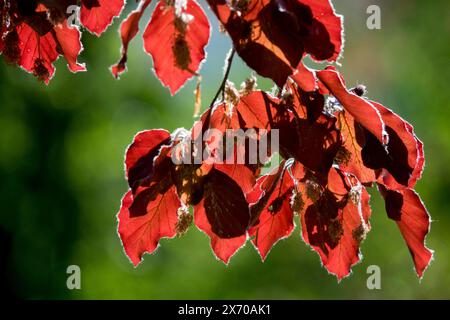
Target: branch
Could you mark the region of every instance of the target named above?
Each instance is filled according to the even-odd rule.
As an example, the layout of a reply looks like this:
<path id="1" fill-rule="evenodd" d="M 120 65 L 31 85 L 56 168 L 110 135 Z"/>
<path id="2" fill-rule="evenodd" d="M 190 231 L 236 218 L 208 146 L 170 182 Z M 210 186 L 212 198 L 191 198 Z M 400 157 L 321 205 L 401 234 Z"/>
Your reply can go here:
<path id="1" fill-rule="evenodd" d="M 218 98 L 221 92 L 223 96 L 225 86 L 228 79 L 228 78 L 231 68 L 235 52 L 234 46 L 230 51 L 228 55 L 224 69 L 225 69 L 224 76 L 221 84 L 212 101 L 210 104 L 209 108 L 213 107 Z"/>

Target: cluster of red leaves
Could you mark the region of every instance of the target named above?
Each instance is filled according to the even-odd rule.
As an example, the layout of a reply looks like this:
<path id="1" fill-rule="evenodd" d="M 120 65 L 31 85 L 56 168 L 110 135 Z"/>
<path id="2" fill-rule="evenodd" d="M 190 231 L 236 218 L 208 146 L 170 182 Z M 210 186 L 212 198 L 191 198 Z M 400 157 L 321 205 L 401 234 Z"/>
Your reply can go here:
<path id="1" fill-rule="evenodd" d="M 282 87 L 288 76 L 298 79 L 305 77 L 312 81 L 312 75 L 301 62 L 302 57 L 308 54 L 317 61 L 336 61 L 342 48 L 342 22 L 340 17 L 336 15 L 328 0 L 313 1 L 309 0 L 206 0 L 223 27 L 232 39 L 236 50 L 243 60 L 260 75 L 273 79 L 278 86 Z M 145 51 L 153 57 L 155 73 L 162 83 L 170 89 L 171 94 L 175 94 L 187 80 L 196 75 L 205 56 L 205 47 L 209 41 L 210 25 L 202 9 L 195 0 L 159 0 L 143 35 Z M 122 45 L 121 59 L 112 68 L 113 75 L 117 78 L 126 70 L 128 44 L 139 33 L 139 22 L 152 0 L 142 0 L 138 6 L 122 23 L 120 30 Z"/>
<path id="2" fill-rule="evenodd" d="M 203 10 L 195 0 L 160 0 L 157 4 L 143 34 L 144 48 L 147 53 L 151 55 L 153 59 L 155 72 L 162 84 L 170 89 L 171 94 L 175 94 L 183 85 L 186 81 L 196 75 L 205 56 L 205 48 L 210 38 L 210 27 L 209 22 Z M 139 22 L 152 0 L 142 0 L 136 10 L 132 11 L 126 19 L 121 24 L 120 31 L 122 42 L 121 58 L 118 63 L 112 66 L 112 73 L 117 79 L 126 69 L 127 53 L 129 42 L 139 33 Z"/>
<path id="3" fill-rule="evenodd" d="M 80 40 L 81 34 L 79 28 L 75 26 L 70 26 L 68 20 L 72 13 L 69 8 L 76 5 L 81 6 L 80 13 L 80 19 L 83 26 L 88 30 L 98 36 L 110 25 L 114 17 L 119 15 L 124 5 L 124 0 L 17 0 L 13 1 L 5 0 L 0 0 L 0 52 L 8 62 L 17 65 L 46 83 L 48 83 L 55 73 L 54 63 L 60 55 L 64 56 L 68 64 L 69 69 L 73 72 L 86 71 L 85 66 L 76 61 L 83 48 Z"/>
<path id="4" fill-rule="evenodd" d="M 432 252 L 424 245 L 430 224 L 428 212 L 413 188 L 422 174 L 424 163 L 423 143 L 414 135 L 412 126 L 386 107 L 365 97 L 364 87 L 347 88 L 341 75 L 332 67 L 312 71 L 301 62 L 306 55 L 317 61 L 336 62 L 342 50 L 342 18 L 336 14 L 329 0 L 206 0 L 223 28 L 232 39 L 234 50 L 259 75 L 272 79 L 279 89 L 275 95 L 255 90 L 254 81 L 248 81 L 241 91 L 229 86 L 223 89 L 223 98 L 205 112 L 190 131 L 180 129 L 171 134 L 165 130 L 148 130 L 136 135 L 126 154 L 126 175 L 130 189 L 123 198 L 119 215 L 119 233 L 126 253 L 135 266 L 140 262 L 144 253 L 152 253 L 157 249 L 160 239 L 184 234 L 192 223 L 210 237 L 212 249 L 218 258 L 227 263 L 235 252 L 248 241 L 252 242 L 263 260 L 276 242 L 291 235 L 295 227 L 294 216 L 300 217 L 302 238 L 318 253 L 325 268 L 340 279 L 348 275 L 352 266 L 360 260 L 360 245 L 370 228 L 370 197 L 366 188 L 376 186 L 384 199 L 388 217 L 396 222 L 413 258 L 417 274 L 421 277 L 432 258 Z M 120 13 L 125 0 L 20 0 L 16 1 L 0 0 L 0 51 L 7 61 L 18 65 L 47 83 L 55 72 L 53 63 L 60 55 L 64 56 L 73 72 L 86 70 L 76 59 L 82 49 L 79 28 L 68 26 L 68 6 L 81 5 L 80 20 L 84 27 L 99 36 Z M 198 74 L 210 35 L 210 25 L 204 12 L 195 0 L 159 0 L 143 34 L 144 50 L 152 56 L 157 77 L 174 95 L 187 80 Z M 198 164 L 173 162 L 182 152 L 192 158 L 197 156 L 191 141 L 197 141 L 209 128 L 224 132 L 228 129 L 254 129 L 258 133 L 252 139 L 262 140 L 262 133 L 279 129 L 281 163 L 278 168 L 267 174 L 260 174 L 264 163 L 250 164 L 223 163 L 208 159 Z M 136 9 L 125 18 L 119 28 L 122 41 L 121 59 L 110 69 L 117 79 L 126 69 L 129 42 L 138 34 L 140 21 L 152 0 L 141 0 Z M 218 147 L 213 140 L 201 141 L 202 146 L 214 151 Z"/>
<path id="5" fill-rule="evenodd" d="M 197 227 L 210 237 L 212 249 L 217 257 L 227 263 L 233 254 L 250 239 L 264 261 L 271 247 L 279 240 L 288 237 L 294 229 L 294 216 L 299 215 L 301 222 L 303 239 L 320 255 L 323 265 L 340 279 L 348 275 L 352 266 L 360 260 L 360 245 L 370 228 L 370 216 L 369 195 L 365 188 L 376 184 L 385 201 L 389 218 L 396 221 L 413 257 L 417 273 L 421 277 L 433 254 L 424 244 L 430 221 L 427 211 L 413 188 L 423 169 L 423 147 L 408 123 L 383 106 L 358 95 L 360 88 L 349 90 L 345 87 L 340 75 L 332 68 L 317 72 L 315 90 L 306 92 L 290 79 L 277 97 L 261 91 L 246 90 L 237 96 L 218 103 L 201 116 L 202 131 L 213 128 L 224 132 L 228 129 L 280 130 L 280 154 L 285 159 L 278 168 L 266 175 L 260 175 L 262 165 L 216 163 L 204 160 L 202 164 L 175 164 L 172 160 L 172 153 L 180 149 L 189 150 L 188 146 L 195 138 L 196 130 L 179 130 L 171 134 L 164 130 L 152 130 L 141 132 L 135 137 L 126 154 L 126 170 L 130 189 L 123 199 L 119 217 L 119 233 L 126 252 L 136 266 L 145 252 L 151 253 L 157 248 L 160 238 L 182 235 L 193 220 Z M 214 150 L 213 142 L 206 141 L 210 150 Z M 188 206 L 193 206 L 194 218 L 189 213 Z"/>
<path id="6" fill-rule="evenodd" d="M 138 133 L 126 154 L 126 174 L 130 188 L 123 199 L 119 215 L 119 233 L 126 253 L 135 266 L 139 264 L 144 253 L 154 253 L 161 238 L 184 234 L 192 222 L 210 237 L 211 246 L 216 256 L 225 263 L 248 241 L 252 242 L 263 260 L 276 242 L 291 235 L 295 227 L 294 217 L 299 215 L 303 240 L 318 253 L 325 268 L 340 279 L 348 275 L 352 266 L 360 260 L 360 246 L 370 228 L 370 197 L 366 188 L 376 186 L 384 199 L 388 217 L 396 222 L 412 256 L 417 274 L 421 277 L 432 258 L 432 251 L 425 247 L 425 238 L 430 226 L 429 215 L 419 196 L 413 189 L 423 170 L 424 158 L 422 142 L 416 137 L 410 124 L 382 105 L 366 98 L 363 86 L 347 89 L 341 75 L 332 66 L 322 70 L 310 70 L 300 62 L 306 54 L 319 61 L 336 61 L 342 49 L 342 24 L 328 0 L 315 1 L 305 0 L 207 0 L 210 6 L 233 41 L 235 50 L 246 63 L 260 75 L 271 78 L 280 89 L 277 95 L 255 90 L 251 81 L 239 92 L 231 87 L 224 91 L 223 98 L 206 111 L 190 131 L 178 130 L 172 134 L 164 130 L 151 130 Z M 157 75 L 174 92 L 195 72 L 204 54 L 203 47 L 208 38 L 197 35 L 199 30 L 210 31 L 194 0 L 188 0 L 183 8 L 194 18 L 189 21 L 185 31 L 177 27 L 175 9 L 160 2 L 144 35 L 146 50 L 154 56 Z M 181 149 L 195 157 L 195 148 L 188 148 L 197 137 L 212 127 L 224 133 L 228 129 L 254 129 L 257 133 L 279 129 L 280 141 L 279 152 L 283 160 L 278 168 L 267 174 L 261 175 L 262 164 L 242 164 L 215 162 L 208 159 L 199 164 L 177 164 L 171 159 Z M 176 39 L 171 41 L 172 50 L 164 49 L 164 44 L 154 45 L 157 31 L 170 33 Z M 135 35 L 137 26 L 129 33 L 130 23 L 121 25 L 124 42 L 123 58 L 117 67 L 123 71 L 129 34 Z M 145 8 L 145 4 L 128 17 L 132 22 Z M 210 150 L 218 147 L 208 140 L 202 144 Z M 160 20 L 165 14 L 168 27 Z M 176 44 L 181 34 L 184 44 Z M 182 49 L 186 44 L 190 55 Z"/>

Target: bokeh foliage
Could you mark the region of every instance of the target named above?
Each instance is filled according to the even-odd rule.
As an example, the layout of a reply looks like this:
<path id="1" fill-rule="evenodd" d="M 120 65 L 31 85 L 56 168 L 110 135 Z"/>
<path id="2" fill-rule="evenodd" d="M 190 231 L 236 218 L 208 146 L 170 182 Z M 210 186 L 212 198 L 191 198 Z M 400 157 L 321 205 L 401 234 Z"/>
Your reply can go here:
<path id="1" fill-rule="evenodd" d="M 293 236 L 275 246 L 265 263 L 261 263 L 256 251 L 249 245 L 237 253 L 227 268 L 213 257 L 207 237 L 193 227 L 183 238 L 162 241 L 161 246 L 155 255 L 147 256 L 139 268 L 134 269 L 123 252 L 116 231 L 116 213 L 127 186 L 123 176 L 123 153 L 135 133 L 143 129 L 189 127 L 192 123 L 194 80 L 173 99 L 151 72 L 151 59 L 142 52 L 140 40 L 132 44 L 127 72 L 119 82 L 114 80 L 107 68 L 119 57 L 118 21 L 100 40 L 84 32 L 85 49 L 81 58 L 88 66 L 88 73 L 73 75 L 67 70 L 62 60 L 58 62 L 56 76 L 47 88 L 22 71 L 0 63 L 0 197 L 1 201 L 0 228 L 0 277 L 2 294 L 28 298 L 80 298 L 84 299 L 131 298 L 159 299 L 166 298 L 284 298 L 288 299 L 311 298 L 450 298 L 450 253 L 448 249 L 450 224 L 450 171 L 450 92 L 448 88 L 450 48 L 450 3 L 446 0 L 423 1 L 419 0 L 374 1 L 334 0 L 337 11 L 345 16 L 346 39 L 342 69 L 349 85 L 363 83 L 369 88 L 368 96 L 393 109 L 414 125 L 417 134 L 425 143 L 427 162 L 424 176 L 417 187 L 434 220 L 428 244 L 435 252 L 435 258 L 421 283 L 416 277 L 408 251 L 394 223 L 387 218 L 379 198 L 373 197 L 372 230 L 362 246 L 364 261 L 353 268 L 353 274 L 339 284 L 320 265 L 319 258 L 301 240 L 298 227 Z M 208 60 L 203 66 L 203 108 L 208 104 L 221 80 L 223 61 L 231 43 L 214 24 L 212 39 L 208 47 Z M 377 264 L 382 269 L 382 290 L 372 292 L 366 288 L 367 266 Z M 382 11 L 382 30 L 366 29 L 366 9 L 369 4 L 379 4 Z M 80 265 L 82 274 L 82 289 L 71 291 L 66 288 L 66 267 L 72 264 Z M 240 84 L 251 71 L 237 59 L 230 78 Z M 261 78 L 260 87 L 270 89 L 270 82 Z"/>

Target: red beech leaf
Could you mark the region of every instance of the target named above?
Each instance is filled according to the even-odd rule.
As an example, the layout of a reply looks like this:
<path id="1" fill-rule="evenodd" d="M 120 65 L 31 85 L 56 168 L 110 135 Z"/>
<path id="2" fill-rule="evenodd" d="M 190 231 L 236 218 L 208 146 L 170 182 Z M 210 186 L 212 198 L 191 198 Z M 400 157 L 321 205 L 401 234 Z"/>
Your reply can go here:
<path id="1" fill-rule="evenodd" d="M 154 175 L 154 158 L 159 155 L 161 147 L 170 143 L 170 134 L 168 131 L 160 129 L 152 130 L 143 131 L 135 135 L 132 143 L 128 148 L 126 152 L 125 161 L 126 176 L 130 187 L 134 192 L 141 185 L 143 181 L 148 180 Z"/>
<path id="2" fill-rule="evenodd" d="M 303 91 L 308 92 L 314 91 L 316 89 L 317 85 L 316 76 L 315 71 L 312 70 L 307 67 L 302 63 L 299 63 L 299 64 L 295 70 L 291 77 Z"/>
<path id="3" fill-rule="evenodd" d="M 285 158 L 294 158 L 310 170 L 321 172 L 326 174 L 333 163 L 336 154 L 341 144 L 341 138 L 339 132 L 336 127 L 336 119 L 324 113 L 323 114 L 324 102 L 324 97 L 317 92 L 305 92 L 293 85 L 289 85 L 284 93 L 280 103 L 280 108 L 289 110 L 287 116 L 280 116 L 275 127 L 280 130 L 280 147 L 281 155 Z"/>
<path id="4" fill-rule="evenodd" d="M 168 4 L 164 1 L 159 2 L 143 35 L 145 51 L 152 56 L 156 74 L 164 86 L 168 86 L 173 96 L 184 84 L 188 79 L 197 74 L 201 63 L 205 57 L 205 47 L 209 40 L 210 32 L 210 28 L 208 20 L 202 9 L 195 0 L 187 0 L 185 7 L 182 1 L 172 4 Z"/>
<path id="5" fill-rule="evenodd" d="M 345 110 L 337 114 L 338 124 L 342 137 L 343 143 L 336 156 L 335 160 L 343 171 L 354 174 L 362 184 L 369 184 L 376 181 L 377 177 L 375 171 L 365 165 L 361 154 L 366 142 L 365 132 L 361 125 L 355 121 L 355 119 Z"/>
<path id="6" fill-rule="evenodd" d="M 111 25 L 114 18 L 119 16 L 125 4 L 125 0 L 81 0 L 82 4 L 80 14 L 80 20 L 84 27 L 97 36 L 99 36 Z"/>
<path id="7" fill-rule="evenodd" d="M 425 238 L 429 231 L 431 221 L 428 212 L 418 194 L 413 189 L 394 190 L 390 190 L 381 184 L 378 184 L 378 188 L 385 201 L 386 210 L 389 218 L 395 221 L 408 247 L 413 259 L 417 275 L 422 279 L 423 273 L 430 263 L 433 256 L 433 251 L 427 248 L 425 244 Z"/>
<path id="8" fill-rule="evenodd" d="M 280 99 L 273 96 L 269 93 L 260 90 L 256 90 L 241 94 L 234 98 L 225 98 L 236 100 L 234 104 L 227 101 L 218 103 L 211 109 L 205 111 L 201 118 L 203 122 L 208 122 L 209 127 L 220 129 L 240 129 L 271 129 L 271 121 L 277 120 L 277 114 L 287 110 L 279 108 Z"/>
<path id="9" fill-rule="evenodd" d="M 23 68 L 48 84 L 54 74 L 55 68 L 52 62 L 56 61 L 59 55 L 63 54 L 67 60 L 69 69 L 74 72 L 85 71 L 85 66 L 77 63 L 77 57 L 82 49 L 79 30 L 75 27 L 71 28 L 67 27 L 65 23 L 58 25 L 43 35 L 24 22 L 16 27 L 18 38 L 18 45 L 20 56 L 18 63 Z"/>
<path id="10" fill-rule="evenodd" d="M 224 102 L 221 103 L 217 104 L 211 109 L 205 112 L 205 113 L 202 117 L 203 124 L 207 126 L 206 130 L 207 129 L 215 129 L 223 133 L 228 129 L 232 129 L 236 130 L 241 128 L 241 124 L 239 121 L 238 113 L 236 111 L 235 107 Z"/>
<path id="11" fill-rule="evenodd" d="M 77 62 L 78 55 L 80 54 L 83 49 L 80 39 L 81 35 L 77 27 L 66 27 L 67 23 L 65 22 L 61 24 L 54 27 L 55 36 L 57 41 L 57 49 L 59 53 L 63 55 L 66 60 L 68 64 L 69 69 L 74 72 L 86 71 L 85 65 Z"/>
<path id="12" fill-rule="evenodd" d="M 351 189 L 347 182 L 351 180 L 358 183 L 356 178 L 350 176 L 341 171 L 332 168 L 328 177 L 328 186 L 321 192 L 317 200 L 307 208 L 302 217 L 302 234 L 304 241 L 308 244 L 318 253 L 325 268 L 337 277 L 339 281 L 350 274 L 352 266 L 360 261 L 360 245 L 369 229 L 370 208 L 369 204 L 370 196 L 361 184 L 356 184 Z M 310 183 L 306 181 L 306 192 L 311 193 L 308 189 Z"/>
<path id="13" fill-rule="evenodd" d="M 247 237 L 244 229 L 243 234 L 235 237 L 220 237 L 213 230 L 213 226 L 216 222 L 211 222 L 211 214 L 225 214 L 221 217 L 213 217 L 212 221 L 223 221 L 230 214 L 239 216 L 248 214 L 248 204 L 242 196 L 244 192 L 250 191 L 253 186 L 252 184 L 255 179 L 252 172 L 244 165 L 238 165 L 214 164 L 213 168 L 210 172 L 213 178 L 208 181 L 205 186 L 204 198 L 201 202 L 194 206 L 194 222 L 198 228 L 210 237 L 210 244 L 215 256 L 226 264 L 228 264 L 231 258 L 241 247 L 245 245 Z M 225 201 L 218 201 L 218 205 L 223 208 L 219 211 L 214 211 L 208 203 L 213 202 L 211 198 L 217 198 L 213 195 L 222 196 Z M 238 190 L 239 186 L 233 183 L 234 179 L 239 180 L 242 191 Z M 245 222 L 248 226 L 248 215 Z M 229 191 L 232 196 L 227 196 Z M 235 219 L 231 218 L 226 223 Z M 214 178 L 215 174 L 219 178 Z"/>
<path id="14" fill-rule="evenodd" d="M 383 121 L 379 112 L 371 103 L 366 100 L 347 90 L 344 84 L 344 82 L 339 73 L 331 68 L 326 69 L 328 70 L 317 71 L 318 78 L 323 82 L 333 96 L 341 103 L 345 110 L 351 114 L 355 120 L 355 121 L 359 123 L 376 137 L 383 145 L 387 143 L 388 139 Z"/>
<path id="15" fill-rule="evenodd" d="M 227 135 L 237 133 L 241 126 L 238 115 L 233 106 L 226 103 L 220 103 L 215 105 L 215 107 L 206 111 L 201 117 L 202 129 L 202 134 L 204 151 L 208 151 L 203 153 L 203 164 L 209 166 L 225 163 L 236 163 L 237 157 L 246 155 L 241 145 L 236 144 L 233 138 Z M 227 150 L 227 142 L 233 143 L 231 152 Z M 246 140 L 248 138 L 242 137 Z"/>
<path id="16" fill-rule="evenodd" d="M 235 101 L 236 105 L 226 102 L 216 104 L 211 110 L 207 110 L 202 116 L 203 130 L 205 140 L 205 144 L 208 148 L 210 157 L 206 163 L 242 163 L 255 173 L 260 169 L 260 167 L 272 153 L 269 146 L 267 150 L 267 155 L 260 154 L 259 145 L 259 141 L 264 135 L 269 145 L 271 140 L 270 129 L 274 122 L 268 119 L 273 118 L 278 119 L 278 115 L 272 99 L 269 95 L 259 91 L 255 91 L 237 98 L 240 101 Z M 251 145 L 256 147 L 256 151 L 250 148 Z M 228 149 L 233 145 L 234 149 Z"/>
<path id="17" fill-rule="evenodd" d="M 242 2 L 228 2 L 224 0 L 207 0 L 210 6 L 232 39 L 237 52 L 250 67 L 262 76 L 271 78 L 279 87 L 283 86 L 287 79 L 299 65 L 301 58 L 308 53 L 316 60 L 326 60 L 333 61 L 337 59 L 342 47 L 342 24 L 341 17 L 336 15 L 328 0 L 318 0 L 314 1 L 306 0 L 253 0 Z"/>
<path id="18" fill-rule="evenodd" d="M 325 0 L 297 0 L 311 9 L 313 18 L 314 19 L 309 34 L 305 43 L 305 49 L 307 53 L 309 53 L 314 60 L 321 61 L 326 60 L 330 62 L 338 61 L 337 60 L 343 49 L 343 19 L 341 15 L 337 15 L 335 12 L 331 1 Z"/>
<path id="19" fill-rule="evenodd" d="M 196 226 L 207 235 L 210 237 L 210 245 L 216 257 L 222 261 L 226 264 L 228 264 L 231 258 L 239 249 L 245 245 L 247 237 L 246 234 L 232 238 L 221 238 L 215 234 L 212 230 L 211 225 L 208 220 L 204 205 L 202 200 L 199 204 L 194 207 L 194 221 Z"/>
<path id="20" fill-rule="evenodd" d="M 233 180 L 237 181 L 244 194 L 246 194 L 252 190 L 256 182 L 255 176 L 252 170 L 248 168 L 245 164 L 214 164 L 214 169 L 226 174 Z"/>
<path id="21" fill-rule="evenodd" d="M 120 27 L 120 32 L 122 43 L 121 53 L 121 57 L 118 63 L 110 67 L 115 78 L 119 78 L 122 73 L 126 71 L 126 67 L 128 46 L 131 40 L 136 36 L 139 31 L 139 23 L 147 7 L 148 7 L 152 0 L 142 0 L 137 9 L 131 12 L 126 19 L 124 19 Z"/>
<path id="22" fill-rule="evenodd" d="M 391 189 L 397 189 L 407 187 L 412 189 L 415 185 L 416 181 L 420 179 L 424 166 L 424 159 L 423 144 L 416 136 L 411 125 L 389 109 L 376 102 L 370 101 L 379 111 L 386 126 L 386 130 L 389 135 L 389 142 L 387 146 L 387 151 L 388 155 L 383 166 L 389 172 L 384 172 L 381 178 L 383 183 Z M 376 156 L 380 157 L 380 153 Z"/>
<path id="23" fill-rule="evenodd" d="M 246 234 L 250 219 L 250 214 L 247 202 L 243 191 L 238 183 L 228 175 L 216 169 L 212 169 L 209 173 L 205 182 L 204 189 L 204 199 L 203 204 L 209 224 L 210 223 L 212 232 L 221 238 L 234 238 Z"/>
<path id="24" fill-rule="evenodd" d="M 280 137 L 280 149 L 286 151 L 289 156 L 294 158 L 310 170 L 326 173 L 331 166 L 338 150 L 341 144 L 339 133 L 335 127 L 336 119 L 321 114 L 315 122 L 311 122 L 307 119 L 297 118 L 287 125 L 281 128 Z"/>
<path id="25" fill-rule="evenodd" d="M 19 37 L 19 42 L 20 56 L 19 65 L 29 72 L 32 73 L 41 80 L 48 84 L 51 78 L 53 77 L 55 70 L 53 63 L 57 58 L 58 54 L 56 50 L 56 41 L 50 31 L 43 36 L 40 36 L 37 32 L 26 23 L 21 23 L 17 28 L 17 33 Z"/>
<path id="26" fill-rule="evenodd" d="M 163 193 L 157 192 L 150 197 L 149 201 L 144 208 L 145 214 L 131 216 L 130 210 L 135 202 L 131 190 L 127 192 L 122 200 L 122 204 L 118 216 L 118 232 L 122 242 L 125 251 L 132 263 L 136 266 L 141 262 L 144 253 L 152 253 L 157 249 L 160 238 L 172 238 L 177 234 L 176 227 L 178 216 L 177 212 L 181 205 L 176 193 L 175 186 L 172 186 Z M 146 191 L 142 191 L 138 197 L 142 195 Z"/>
<path id="27" fill-rule="evenodd" d="M 263 91 L 254 91 L 241 97 L 236 109 L 241 120 L 241 126 L 246 129 L 264 129 L 269 130 L 272 128 L 277 128 L 279 123 L 281 120 L 289 117 L 286 109 L 279 106 L 280 100 Z"/>
<path id="28" fill-rule="evenodd" d="M 257 201 L 250 204 L 250 208 L 252 216 L 252 220 L 256 220 L 253 226 L 249 229 L 248 233 L 254 246 L 258 251 L 263 261 L 266 259 L 267 255 L 271 249 L 279 240 L 289 237 L 295 228 L 294 220 L 294 213 L 291 207 L 291 200 L 293 196 L 294 183 L 284 162 L 278 167 L 270 173 L 259 178 L 252 192 L 246 197 L 249 201 L 253 198 Z"/>

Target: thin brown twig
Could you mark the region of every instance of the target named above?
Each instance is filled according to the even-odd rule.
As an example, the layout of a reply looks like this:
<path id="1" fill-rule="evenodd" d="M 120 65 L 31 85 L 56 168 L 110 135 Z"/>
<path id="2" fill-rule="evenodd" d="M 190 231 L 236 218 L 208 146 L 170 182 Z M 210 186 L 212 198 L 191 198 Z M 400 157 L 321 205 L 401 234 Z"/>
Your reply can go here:
<path id="1" fill-rule="evenodd" d="M 235 53 L 235 51 L 234 46 L 230 51 L 230 52 L 226 61 L 226 65 L 223 79 L 221 84 L 212 101 L 209 107 L 210 108 L 212 108 L 217 100 L 220 94 L 220 93 L 224 94 L 224 90 L 231 68 L 233 60 Z"/>

